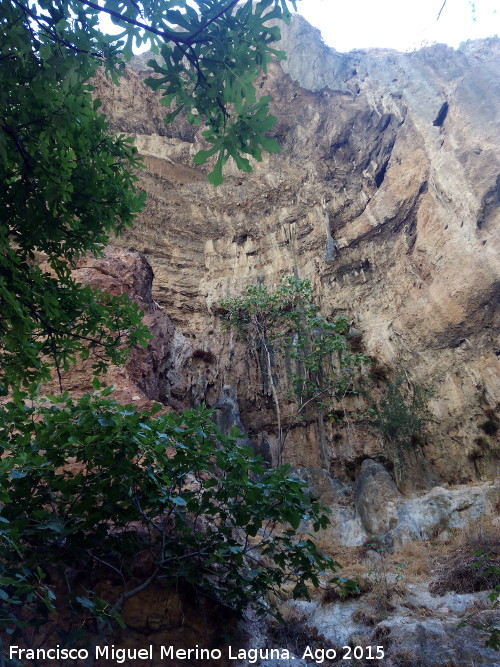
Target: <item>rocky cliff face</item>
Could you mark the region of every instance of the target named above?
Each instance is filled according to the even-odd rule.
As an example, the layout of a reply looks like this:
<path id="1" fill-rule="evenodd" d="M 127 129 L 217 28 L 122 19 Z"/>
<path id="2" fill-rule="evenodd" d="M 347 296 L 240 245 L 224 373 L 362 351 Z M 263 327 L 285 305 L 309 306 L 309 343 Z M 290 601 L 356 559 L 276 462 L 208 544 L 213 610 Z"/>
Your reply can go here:
<path id="1" fill-rule="evenodd" d="M 312 281 L 318 305 L 327 318 L 343 313 L 353 319 L 358 347 L 373 358 L 367 398 L 350 399 L 343 422 L 294 421 L 284 369 L 275 367 L 285 423 L 291 427 L 283 454 L 331 511 L 331 526 L 316 537 L 318 546 L 348 566 L 344 574 L 357 580 L 363 595 L 344 601 L 326 595 L 306 603 L 284 603 L 285 627 L 248 625 L 246 646 L 289 646 L 296 665 L 317 664 L 301 657 L 304 646 L 385 646 L 387 666 L 495 664 L 496 653 L 484 647 L 484 637 L 470 626 L 456 632 L 462 613 L 472 613 L 475 624 L 495 622 L 485 590 L 497 585 L 472 568 L 478 549 L 498 564 L 498 487 L 491 481 L 498 469 L 499 446 L 498 293 L 500 266 L 498 255 L 500 183 L 498 118 L 500 41 L 470 43 L 458 51 L 439 45 L 409 54 L 381 50 L 338 53 L 322 44 L 318 32 L 298 17 L 282 34 L 288 61 L 273 65 L 259 83 L 263 94 L 270 94 L 282 154 L 264 158 L 249 176 L 228 165 L 223 186 L 215 189 L 206 182 L 206 169 L 191 164 L 203 141 L 182 118 L 166 128 L 158 96 L 144 85 L 147 56 L 137 57 L 118 88 L 98 80 L 98 94 L 113 128 L 133 136 L 146 165 L 139 182 L 148 195 L 148 205 L 134 227 L 108 249 L 103 260 L 83 259 L 76 272 L 80 280 L 116 293 L 126 291 L 143 306 L 153 337 L 147 349 L 135 351 L 127 366 L 109 370 L 119 400 L 143 406 L 158 400 L 177 410 L 206 402 L 216 408 L 218 425 L 227 432 L 233 424 L 242 424 L 256 447 L 271 459 L 276 449 L 276 423 L 272 397 L 255 355 L 220 325 L 217 302 L 261 281 L 272 287 L 281 276 L 295 275 Z M 430 405 L 434 418 L 426 441 L 412 451 L 403 494 L 382 464 L 390 463 L 387 445 L 362 414 L 383 392 L 386 379 L 399 377 L 436 389 Z M 157 590 L 134 597 L 123 612 L 128 628 L 114 642 L 136 647 L 144 636 L 150 644 L 208 645 L 220 632 L 218 614 L 208 628 L 205 608 L 196 609 L 182 593 Z M 90 381 L 89 369 L 83 364 L 63 379 L 65 389 L 78 393 Z"/>
<path id="2" fill-rule="evenodd" d="M 114 386 L 114 398 L 124 404 L 130 403 L 144 409 L 159 401 L 172 408 L 183 408 L 174 397 L 185 392 L 184 383 L 187 379 L 181 370 L 187 357 L 191 355 L 191 343 L 176 329 L 164 308 L 153 299 L 151 290 L 154 272 L 142 253 L 111 246 L 106 248 L 102 257 L 97 258 L 89 254 L 80 259 L 73 273 L 75 279 L 84 284 L 104 290 L 113 295 L 128 294 L 131 299 L 139 304 L 144 313 L 143 322 L 149 329 L 151 339 L 145 348 L 138 347 L 133 349 L 129 360 L 122 366 L 110 366 L 104 379 L 105 383 Z M 92 388 L 93 373 L 92 366 L 98 359 L 98 352 L 93 351 L 88 360 L 77 359 L 68 371 L 61 371 L 44 390 L 57 393 L 60 388 L 76 396 Z"/>
<path id="3" fill-rule="evenodd" d="M 114 129 L 133 135 L 148 169 L 141 175 L 141 185 L 148 193 L 148 206 L 132 230 L 116 243 L 144 254 L 154 270 L 153 297 L 171 317 L 184 343 L 175 369 L 180 378 L 172 392 L 172 372 L 158 371 L 158 397 L 184 405 L 206 402 L 214 406 L 226 383 L 237 389 L 243 424 L 254 436 L 272 444 L 276 435 L 271 398 L 265 393 L 256 361 L 222 328 L 214 312 L 219 299 L 237 294 L 258 280 L 274 285 L 282 274 L 311 279 L 324 316 L 346 314 L 352 317 L 366 353 L 390 372 L 436 388 L 431 408 L 436 420 L 413 471 L 413 484 L 456 483 L 493 477 L 498 463 L 498 313 L 495 309 L 499 281 L 498 236 L 500 187 L 498 106 L 500 49 L 498 40 L 467 44 L 458 52 L 441 44 L 408 54 L 378 50 L 340 54 L 322 44 L 319 33 L 299 18 L 284 31 L 283 46 L 289 57 L 282 67 L 275 63 L 260 83 L 263 94 L 270 94 L 277 121 L 274 132 L 283 147 L 280 155 L 265 157 L 249 176 L 229 165 L 224 184 L 216 189 L 206 183 L 206 170 L 190 163 L 202 142 L 195 130 L 181 120 L 166 128 L 158 97 L 143 84 L 146 57 L 138 57 L 119 87 L 100 85 L 99 96 Z M 361 421 L 339 431 L 328 425 L 325 431 L 332 473 L 353 477 L 365 457 L 383 456 L 382 440 Z M 293 427 L 287 443 L 285 457 L 298 467 L 320 466 L 317 423 Z"/>

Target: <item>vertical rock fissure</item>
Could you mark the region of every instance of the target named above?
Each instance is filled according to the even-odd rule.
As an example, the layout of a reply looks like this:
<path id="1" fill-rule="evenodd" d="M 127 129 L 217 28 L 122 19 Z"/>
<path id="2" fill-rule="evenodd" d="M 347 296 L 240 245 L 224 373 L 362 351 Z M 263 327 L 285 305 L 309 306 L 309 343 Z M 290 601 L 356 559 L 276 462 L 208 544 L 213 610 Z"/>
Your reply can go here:
<path id="1" fill-rule="evenodd" d="M 331 263 L 335 260 L 337 253 L 337 248 L 336 243 L 332 235 L 331 230 L 331 224 L 329 212 L 325 202 L 325 200 L 322 201 L 322 206 L 324 214 L 324 218 L 326 233 L 326 244 L 324 261 L 327 265 Z"/>

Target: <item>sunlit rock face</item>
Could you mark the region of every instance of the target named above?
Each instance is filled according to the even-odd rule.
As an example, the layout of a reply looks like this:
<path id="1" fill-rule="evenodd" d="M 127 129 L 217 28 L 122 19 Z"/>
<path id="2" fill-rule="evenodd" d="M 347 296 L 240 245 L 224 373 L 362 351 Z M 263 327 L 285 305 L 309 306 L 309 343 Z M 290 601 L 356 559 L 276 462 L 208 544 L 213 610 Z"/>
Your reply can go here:
<path id="1" fill-rule="evenodd" d="M 216 403 L 225 384 L 237 390 L 243 424 L 253 438 L 272 444 L 277 434 L 272 399 L 264 388 L 255 357 L 221 327 L 216 315 L 217 301 L 261 280 L 272 286 L 282 274 L 310 278 L 324 315 L 349 314 L 362 334 L 364 350 L 392 373 L 435 388 L 431 406 L 436 420 L 408 473 L 411 484 L 427 486 L 443 481 L 460 482 L 493 477 L 498 463 L 498 434 L 495 429 L 499 382 L 496 302 L 499 281 L 498 234 L 500 186 L 498 109 L 500 49 L 498 40 L 474 42 L 457 51 L 439 44 L 407 55 L 388 50 L 355 51 L 344 55 L 324 46 L 316 30 L 299 18 L 282 31 L 288 61 L 272 65 L 260 82 L 261 94 L 270 94 L 282 154 L 264 157 L 249 176 L 228 165 L 224 184 L 216 189 L 206 182 L 207 168 L 193 165 L 191 159 L 203 144 L 199 134 L 182 119 L 166 128 L 158 96 L 143 84 L 146 57 L 139 57 L 118 88 L 101 82 L 98 93 L 114 129 L 133 135 L 147 168 L 141 175 L 141 186 L 148 194 L 148 205 L 132 230 L 116 243 L 145 255 L 154 270 L 153 299 L 168 312 L 184 342 L 175 399 L 180 404 Z M 333 475 L 355 478 L 363 459 L 383 456 L 382 439 L 361 419 L 341 429 L 328 424 L 322 429 Z M 285 458 L 298 467 L 322 467 L 317 422 L 292 427 L 286 443 Z M 285 419 L 293 408 L 284 404 Z M 486 433 L 484 423 L 494 424 Z M 287 388 L 281 379 L 283 398 Z"/>

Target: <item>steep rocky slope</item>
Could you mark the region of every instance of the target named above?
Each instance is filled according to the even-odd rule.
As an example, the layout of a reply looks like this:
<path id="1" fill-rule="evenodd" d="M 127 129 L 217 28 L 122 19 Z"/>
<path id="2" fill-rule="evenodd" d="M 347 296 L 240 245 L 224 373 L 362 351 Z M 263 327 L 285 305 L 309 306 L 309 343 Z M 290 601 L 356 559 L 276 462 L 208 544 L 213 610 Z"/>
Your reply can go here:
<path id="1" fill-rule="evenodd" d="M 190 162 L 202 142 L 195 130 L 181 120 L 166 128 L 158 97 L 143 84 L 146 56 L 138 57 L 119 87 L 99 85 L 99 95 L 114 129 L 133 135 L 148 169 L 141 174 L 141 185 L 148 193 L 148 206 L 132 230 L 116 243 L 143 253 L 154 269 L 153 297 L 167 312 L 184 338 L 177 348 L 177 372 L 183 377 L 171 395 L 172 373 L 158 376 L 159 397 L 179 404 L 215 403 L 226 383 L 237 389 L 243 424 L 256 438 L 274 445 L 275 431 L 272 403 L 264 390 L 256 361 L 222 328 L 215 314 L 217 301 L 261 280 L 274 285 L 282 274 L 311 279 L 324 315 L 344 313 L 353 318 L 365 351 L 394 376 L 400 374 L 436 389 L 431 405 L 436 422 L 412 472 L 412 485 L 431 486 L 438 482 L 460 483 L 493 477 L 498 465 L 498 317 L 498 233 L 500 188 L 498 103 L 500 50 L 498 39 L 468 44 L 456 51 L 441 44 L 409 54 L 378 50 L 340 54 L 322 44 L 319 33 L 299 17 L 284 32 L 283 45 L 289 56 L 282 66 L 274 64 L 260 82 L 262 93 L 270 93 L 282 152 L 254 165 L 253 175 L 242 174 L 229 165 L 224 184 L 216 189 L 206 183 L 206 170 Z M 362 421 L 340 430 L 325 426 L 331 472 L 354 478 L 364 457 L 383 457 L 383 443 Z M 285 455 L 294 465 L 320 466 L 317 423 L 292 428 Z"/>
<path id="2" fill-rule="evenodd" d="M 279 664 L 310 665 L 316 662 L 301 657 L 305 647 L 384 646 L 386 666 L 496 664 L 496 653 L 484 647 L 484 636 L 469 625 L 457 633 L 461 613 L 474 613 L 472 623 L 491 623 L 494 615 L 485 590 L 495 584 L 473 576 L 474 550 L 483 549 L 492 563 L 498 563 L 498 507 L 499 416 L 498 323 L 500 162 L 498 117 L 500 41 L 492 40 L 467 44 L 458 51 L 439 45 L 408 54 L 379 50 L 338 53 L 322 44 L 319 33 L 298 17 L 282 34 L 289 60 L 272 66 L 259 82 L 263 94 L 270 94 L 282 154 L 266 157 L 249 176 L 228 165 L 224 184 L 216 190 L 206 182 L 206 169 L 191 164 L 204 141 L 182 118 L 165 127 L 159 97 L 144 85 L 147 56 L 137 57 L 118 88 L 98 79 L 97 92 L 114 129 L 133 135 L 146 164 L 139 183 L 149 196 L 147 206 L 134 227 L 108 249 L 103 260 L 82 259 L 76 274 L 82 281 L 118 293 L 124 290 L 143 305 L 153 337 L 148 349 L 135 351 L 127 367 L 111 369 L 109 379 L 117 388 L 117 399 L 143 406 L 156 399 L 177 410 L 205 402 L 216 407 L 220 427 L 242 423 L 256 448 L 276 459 L 276 422 L 269 387 L 264 381 L 256 356 L 220 324 L 217 303 L 255 283 L 276 284 L 280 276 L 296 275 L 311 280 L 321 312 L 328 317 L 344 313 L 353 319 L 358 346 L 373 358 L 367 396 L 349 400 L 342 422 L 294 421 L 284 369 L 276 365 L 276 380 L 290 429 L 284 456 L 307 480 L 313 493 L 332 509 L 332 525 L 317 537 L 318 546 L 348 566 L 345 574 L 358 580 L 363 595 L 342 602 L 333 594 L 283 605 L 286 626 L 247 625 L 231 641 L 241 647 L 288 647 L 295 657 Z M 208 643 L 222 632 L 216 610 L 196 609 L 182 593 L 160 589 L 144 592 L 129 601 L 123 611 L 128 628 L 113 639 L 118 646 Z M 392 463 L 386 444 L 362 413 L 384 393 L 385 379 L 398 377 L 436 389 L 430 405 L 434 418 L 425 441 L 411 452 L 403 489 L 397 488 L 387 468 Z M 64 377 L 64 388 L 76 393 L 91 381 L 86 363 Z"/>

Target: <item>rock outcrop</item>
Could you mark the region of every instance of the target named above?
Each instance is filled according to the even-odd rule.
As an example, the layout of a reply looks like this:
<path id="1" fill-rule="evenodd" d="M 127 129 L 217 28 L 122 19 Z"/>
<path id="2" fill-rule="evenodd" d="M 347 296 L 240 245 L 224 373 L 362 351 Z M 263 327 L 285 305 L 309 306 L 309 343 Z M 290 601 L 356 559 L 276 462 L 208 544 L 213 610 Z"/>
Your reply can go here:
<path id="1" fill-rule="evenodd" d="M 223 186 L 215 189 L 206 183 L 206 169 L 193 165 L 191 158 L 203 143 L 196 130 L 181 119 L 166 128 L 158 96 L 143 84 L 145 56 L 138 57 L 119 87 L 100 85 L 99 95 L 113 128 L 133 135 L 148 169 L 141 174 L 141 187 L 148 192 L 148 207 L 119 244 L 144 253 L 154 270 L 153 299 L 164 308 L 196 354 L 186 356 L 177 372 L 185 375 L 175 395 L 178 404 L 204 402 L 214 406 L 225 383 L 233 386 L 239 395 L 242 423 L 252 433 L 264 433 L 271 444 L 277 433 L 271 400 L 264 391 L 257 363 L 228 332 L 223 331 L 214 313 L 217 301 L 261 280 L 274 285 L 280 275 L 295 274 L 312 281 L 322 312 L 327 316 L 342 313 L 353 317 L 365 351 L 393 374 L 436 389 L 430 405 L 436 420 L 410 475 L 412 485 L 430 486 L 442 482 L 460 483 L 493 477 L 498 467 L 498 427 L 485 430 L 484 423 L 497 419 L 499 382 L 497 332 L 499 185 L 498 68 L 499 40 L 470 43 L 456 51 L 442 44 L 405 54 L 385 50 L 338 53 L 323 44 L 317 31 L 299 18 L 284 30 L 283 45 L 289 55 L 282 67 L 274 63 L 260 82 L 262 93 L 270 93 L 277 122 L 273 133 L 281 141 L 282 153 L 255 164 L 253 175 L 242 174 L 229 164 Z M 325 425 L 332 474 L 354 477 L 365 457 L 385 457 L 381 438 L 361 421 L 341 430 Z M 320 466 L 318 424 L 308 423 L 290 429 L 284 457 L 297 466 Z"/>
<path id="2" fill-rule="evenodd" d="M 113 397 L 123 403 L 131 403 L 141 408 L 148 407 L 157 401 L 174 408 L 185 408 L 189 406 L 177 398 L 186 394 L 184 383 L 193 384 L 192 376 L 186 376 L 185 366 L 192 353 L 191 343 L 176 329 L 165 309 L 152 298 L 153 270 L 143 254 L 117 247 L 107 247 L 101 258 L 89 254 L 79 260 L 73 274 L 74 278 L 81 283 L 107 292 L 114 296 L 125 293 L 140 306 L 144 313 L 143 322 L 149 329 L 151 339 L 145 348 L 135 347 L 128 362 L 122 366 L 110 366 L 104 380 L 106 384 L 115 386 Z M 61 388 L 75 396 L 92 388 L 92 367 L 99 352 L 98 348 L 87 361 L 77 360 L 70 370 L 61 372 Z M 55 379 L 45 390 L 59 391 L 59 381 Z"/>
<path id="3" fill-rule="evenodd" d="M 362 464 L 360 473 L 355 484 L 345 484 L 330 476 L 323 470 L 316 468 L 301 469 L 297 471 L 301 478 L 307 481 L 311 493 L 330 510 L 330 525 L 316 536 L 323 550 L 328 551 L 334 546 L 342 545 L 350 547 L 379 542 L 384 549 L 392 552 L 408 542 L 435 540 L 444 544 L 454 535 L 487 518 L 497 516 L 500 503 L 500 489 L 497 483 L 489 482 L 473 485 L 463 485 L 452 488 L 437 486 L 425 493 L 419 492 L 404 495 L 400 493 L 391 477 L 381 464 L 367 458 Z M 497 520 L 496 531 L 500 527 Z"/>
<path id="4" fill-rule="evenodd" d="M 146 165 L 139 184 L 148 194 L 148 205 L 134 227 L 108 250 L 103 261 L 83 260 L 76 272 L 81 280 L 117 293 L 124 290 L 142 304 L 153 338 L 147 350 L 137 351 L 127 367 L 109 371 L 119 399 L 145 405 L 156 399 L 176 409 L 207 403 L 216 408 L 221 429 L 244 428 L 253 446 L 271 460 L 277 436 L 273 403 L 256 358 L 234 334 L 223 329 L 217 315 L 217 302 L 259 281 L 274 286 L 280 276 L 294 275 L 311 280 L 321 312 L 328 317 L 343 314 L 353 318 L 358 346 L 372 358 L 369 393 L 380 397 L 385 380 L 402 376 L 414 383 L 435 388 L 430 407 L 434 417 L 426 441 L 416 443 L 406 470 L 406 494 L 397 489 L 387 468 L 391 460 L 382 438 L 362 415 L 370 401 L 353 398 L 338 420 L 294 421 L 284 372 L 276 365 L 276 379 L 288 423 L 285 458 L 308 483 L 312 494 L 332 509 L 331 526 L 318 537 L 318 545 L 330 553 L 346 548 L 350 557 L 365 549 L 374 568 L 367 585 L 368 598 L 294 603 L 295 612 L 306 616 L 305 630 L 333 645 L 389 646 L 387 665 L 492 664 L 493 654 L 470 626 L 457 636 L 460 614 L 474 609 L 487 624 L 491 616 L 485 592 L 430 594 L 428 555 L 421 578 L 409 579 L 404 591 L 397 586 L 401 575 L 389 572 L 384 561 L 394 550 L 446 545 L 472 524 L 498 509 L 498 490 L 492 481 L 498 469 L 499 446 L 498 293 L 500 262 L 498 256 L 500 173 L 498 116 L 500 42 L 494 39 L 467 44 L 457 51 L 439 44 L 407 55 L 383 49 L 340 54 L 324 45 L 315 29 L 298 17 L 282 33 L 288 59 L 282 66 L 274 62 L 259 84 L 263 94 L 270 94 L 282 153 L 267 157 L 245 176 L 228 164 L 224 184 L 216 189 L 206 183 L 207 168 L 193 165 L 192 156 L 204 145 L 200 134 L 180 117 L 167 128 L 159 97 L 144 85 L 146 56 L 137 58 L 118 88 L 98 81 L 98 93 L 113 128 L 133 136 Z M 199 618 L 181 596 L 155 591 L 137 597 L 124 610 L 132 644 L 143 634 L 157 643 L 194 642 L 203 634 Z M 65 378 L 65 388 L 77 392 L 90 378 L 85 366 Z M 188 631 L 177 622 L 179 613 L 190 616 Z M 211 635 L 220 631 L 217 618 L 207 631 Z M 314 663 L 297 659 L 296 665 Z"/>
<path id="5" fill-rule="evenodd" d="M 355 506 L 365 529 L 371 534 L 378 535 L 386 533 L 393 529 L 398 524 L 398 507 L 403 499 L 394 482 L 388 473 L 382 465 L 370 459 L 366 459 L 361 466 L 360 473 L 358 477 L 355 492 Z"/>

